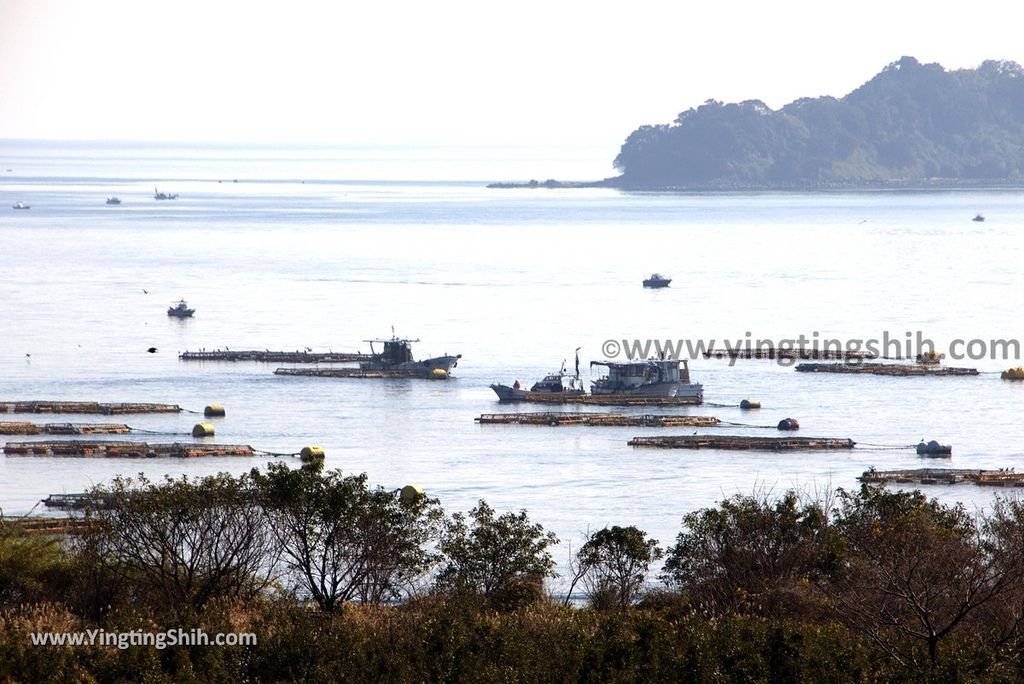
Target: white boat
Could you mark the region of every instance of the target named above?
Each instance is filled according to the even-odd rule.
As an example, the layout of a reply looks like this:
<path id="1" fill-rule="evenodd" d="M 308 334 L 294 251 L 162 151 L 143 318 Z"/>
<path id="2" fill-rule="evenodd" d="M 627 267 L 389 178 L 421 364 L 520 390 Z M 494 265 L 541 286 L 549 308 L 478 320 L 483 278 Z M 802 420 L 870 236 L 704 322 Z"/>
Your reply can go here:
<path id="1" fill-rule="evenodd" d="M 31 208 L 30 206 L 18 201 L 13 205 L 13 209 L 20 210 L 26 210 Z"/>

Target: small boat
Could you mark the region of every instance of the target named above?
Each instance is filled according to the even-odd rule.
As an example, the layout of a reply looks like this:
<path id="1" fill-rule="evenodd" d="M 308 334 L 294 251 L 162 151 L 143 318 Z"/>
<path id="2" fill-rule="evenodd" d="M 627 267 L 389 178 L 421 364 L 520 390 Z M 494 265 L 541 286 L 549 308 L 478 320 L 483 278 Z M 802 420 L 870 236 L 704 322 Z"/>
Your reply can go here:
<path id="1" fill-rule="evenodd" d="M 985 217 L 984 215 L 979 213 L 972 219 L 972 221 L 977 222 L 983 222 L 985 221 Z"/>
<path id="2" fill-rule="evenodd" d="M 194 309 L 188 307 L 186 300 L 180 299 L 178 303 L 168 308 L 167 315 L 172 317 L 183 318 L 192 317 L 195 311 Z"/>
<path id="3" fill-rule="evenodd" d="M 179 198 L 177 193 L 172 194 L 161 192 L 155 187 L 154 194 L 154 198 L 157 200 L 173 200 Z"/>
<path id="4" fill-rule="evenodd" d="M 671 282 L 672 278 L 666 278 L 658 273 L 654 273 L 648 278 L 643 281 L 643 287 L 648 288 L 661 288 L 668 287 Z"/>
<path id="5" fill-rule="evenodd" d="M 558 395 L 565 396 L 586 394 L 579 377 L 579 358 L 577 349 L 576 366 L 576 372 L 573 376 L 566 373 L 564 360 L 561 368 L 558 372 L 545 375 L 542 379 L 533 384 L 529 390 L 523 389 L 517 379 L 512 385 L 491 384 L 490 388 L 496 393 L 500 401 L 504 402 L 519 401 L 528 401 L 538 395 Z"/>
<path id="6" fill-rule="evenodd" d="M 405 339 L 394 337 L 387 339 L 363 340 L 370 344 L 371 360 L 359 362 L 360 371 L 390 371 L 411 372 L 425 378 L 448 378 L 452 368 L 456 367 L 462 354 L 438 356 L 417 361 L 413 357 L 411 350 L 412 343 L 418 343 L 419 339 Z M 382 344 L 384 348 L 378 353 L 374 348 L 373 344 Z"/>
<path id="7" fill-rule="evenodd" d="M 20 210 L 27 210 L 31 208 L 30 206 L 18 201 L 13 205 L 13 209 Z"/>
<path id="8" fill-rule="evenodd" d="M 121 205 L 121 201 L 118 197 L 114 196 L 106 199 L 106 204 L 109 205 Z"/>
<path id="9" fill-rule="evenodd" d="M 649 397 L 685 397 L 703 400 L 703 386 L 698 383 L 691 383 L 687 361 L 669 360 L 640 360 L 631 362 L 592 361 L 590 367 L 599 366 L 607 367 L 607 375 L 592 382 L 592 395 L 615 395 Z"/>

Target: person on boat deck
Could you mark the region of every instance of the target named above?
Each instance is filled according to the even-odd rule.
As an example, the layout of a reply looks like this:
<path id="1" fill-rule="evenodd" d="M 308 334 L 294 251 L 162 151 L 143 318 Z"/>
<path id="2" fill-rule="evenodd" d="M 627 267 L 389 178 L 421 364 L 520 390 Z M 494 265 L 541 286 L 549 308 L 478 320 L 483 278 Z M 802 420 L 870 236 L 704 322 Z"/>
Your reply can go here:
<path id="1" fill-rule="evenodd" d="M 514 381 L 513 388 L 519 390 L 521 386 L 521 385 L 519 380 L 518 379 Z"/>

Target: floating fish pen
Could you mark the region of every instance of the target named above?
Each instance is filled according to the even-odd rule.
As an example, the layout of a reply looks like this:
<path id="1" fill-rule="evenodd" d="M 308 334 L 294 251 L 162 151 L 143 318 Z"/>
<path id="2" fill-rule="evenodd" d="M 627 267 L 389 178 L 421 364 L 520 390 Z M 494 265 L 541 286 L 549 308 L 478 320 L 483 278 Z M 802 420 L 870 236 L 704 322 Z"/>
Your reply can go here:
<path id="1" fill-rule="evenodd" d="M 797 372 L 818 373 L 832 373 L 865 374 L 895 376 L 974 376 L 979 375 L 979 370 L 972 368 L 944 367 L 925 365 L 875 363 L 803 363 L 796 366 Z"/>
<path id="2" fill-rule="evenodd" d="M 274 371 L 274 375 L 343 378 L 427 378 L 448 379 L 448 374 L 442 369 L 434 369 L 442 372 L 433 376 L 430 367 L 423 370 L 413 369 L 385 369 L 369 370 L 357 368 L 342 368 L 320 369 L 298 368 L 279 368 Z"/>
<path id="3" fill-rule="evenodd" d="M 123 424 L 81 424 L 63 423 L 41 424 L 29 422 L 6 422 L 0 421 L 0 435 L 81 435 L 104 434 L 127 434 L 131 432 L 131 428 Z"/>
<path id="4" fill-rule="evenodd" d="M 350 363 L 370 360 L 373 355 L 360 353 L 336 353 L 332 352 L 320 353 L 301 351 L 287 352 L 289 351 L 249 350 L 232 351 L 228 350 L 185 352 L 179 354 L 179 360 L 185 361 L 264 362 L 289 363 Z"/>
<path id="5" fill-rule="evenodd" d="M 71 441 L 8 442 L 4 447 L 4 455 L 10 456 L 63 457 L 86 458 L 185 458 L 231 456 L 254 456 L 254 449 L 248 445 L 190 444 L 184 443 L 156 444 L 128 441 Z"/>
<path id="6" fill-rule="evenodd" d="M 795 349 L 763 348 L 711 349 L 702 353 L 705 358 L 759 359 L 810 360 L 857 360 L 876 359 L 879 355 L 869 352 L 847 351 L 828 349 L 799 348 Z"/>
<path id="7" fill-rule="evenodd" d="M 958 484 L 968 482 L 975 482 L 987 472 L 995 472 L 973 469 L 959 469 L 931 468 L 883 471 L 872 468 L 862 474 L 857 480 L 865 483 L 880 484 L 892 483 L 903 484 Z"/>
<path id="8" fill-rule="evenodd" d="M 519 402 L 553 404 L 572 404 L 606 406 L 686 406 L 699 405 L 703 403 L 701 397 L 679 396 L 675 397 L 661 396 L 642 396 L 626 394 L 604 394 L 600 395 L 576 394 L 565 392 L 555 392 L 551 393 L 531 393 L 514 401 Z"/>
<path id="9" fill-rule="evenodd" d="M 10 522 L 15 526 L 30 535 L 58 535 L 79 534 L 87 531 L 91 524 L 88 520 L 78 517 L 25 517 Z"/>
<path id="10" fill-rule="evenodd" d="M 708 416 L 687 416 L 656 414 L 636 415 L 627 415 L 612 413 L 539 412 L 509 413 L 483 414 L 474 420 L 481 424 L 542 425 L 554 426 L 571 425 L 596 426 L 665 427 L 716 427 L 722 422 L 716 417 Z"/>
<path id="11" fill-rule="evenodd" d="M 9 402 L 0 401 L 0 413 L 62 413 L 85 414 L 101 414 L 106 415 L 144 413 L 179 413 L 183 410 L 179 405 L 148 403 L 111 403 L 89 402 L 35 401 Z"/>
<path id="12" fill-rule="evenodd" d="M 87 508 L 105 508 L 109 507 L 110 503 L 109 499 L 102 496 L 85 493 L 63 493 L 61 494 L 51 494 L 42 500 L 43 505 L 49 508 L 53 508 L 63 510 L 79 510 Z"/>
<path id="13" fill-rule="evenodd" d="M 685 436 L 663 436 L 635 437 L 628 442 L 629 446 L 642 447 L 700 449 L 780 451 L 853 449 L 856 443 L 850 439 L 804 437 L 755 437 L 741 436 L 687 435 Z"/>
<path id="14" fill-rule="evenodd" d="M 987 470 L 967 469 L 944 469 L 930 468 L 905 470 L 881 471 L 871 468 L 858 478 L 861 482 L 877 484 L 895 483 L 900 484 L 942 484 L 949 485 L 971 483 L 982 486 L 1011 487 L 1024 487 L 1024 473 L 1017 473 L 1010 469 Z"/>

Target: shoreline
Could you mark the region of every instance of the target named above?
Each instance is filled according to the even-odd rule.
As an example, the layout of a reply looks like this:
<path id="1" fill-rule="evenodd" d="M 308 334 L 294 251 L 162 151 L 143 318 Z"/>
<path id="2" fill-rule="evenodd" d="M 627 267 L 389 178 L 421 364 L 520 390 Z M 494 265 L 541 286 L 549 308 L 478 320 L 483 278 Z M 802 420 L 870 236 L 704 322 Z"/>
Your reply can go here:
<path id="1" fill-rule="evenodd" d="M 621 176 L 589 181 L 566 181 L 554 179 L 521 181 L 494 181 L 485 186 L 490 189 L 574 189 L 607 188 L 628 192 L 709 193 L 766 192 L 783 192 L 802 193 L 823 192 L 952 191 L 1002 191 L 1018 191 L 1024 189 L 1024 179 L 999 181 L 987 180 L 968 181 L 961 179 L 889 180 L 863 182 L 779 183 L 769 184 L 717 182 L 719 183 L 667 184 L 627 182 Z"/>

